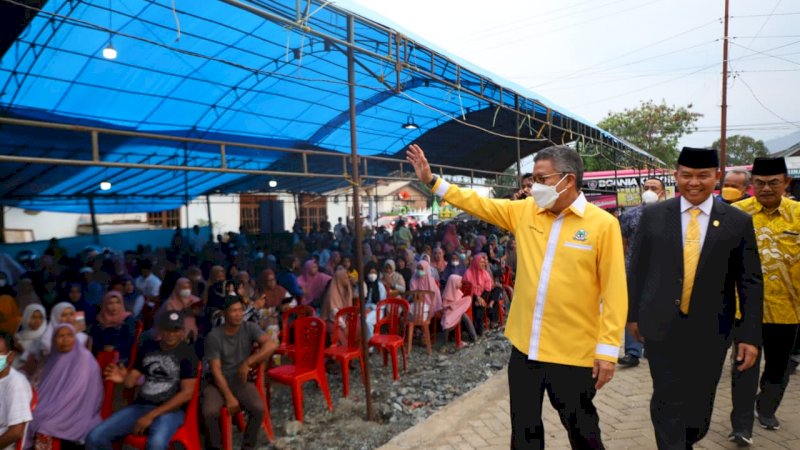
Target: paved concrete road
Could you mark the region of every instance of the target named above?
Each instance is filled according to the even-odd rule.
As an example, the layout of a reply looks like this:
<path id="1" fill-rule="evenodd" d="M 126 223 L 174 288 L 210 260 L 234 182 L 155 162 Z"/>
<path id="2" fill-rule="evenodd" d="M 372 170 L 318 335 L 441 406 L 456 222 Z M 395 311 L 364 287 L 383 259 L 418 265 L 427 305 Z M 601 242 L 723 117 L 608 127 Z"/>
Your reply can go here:
<path id="1" fill-rule="evenodd" d="M 483 384 L 459 398 L 429 418 L 394 438 L 380 449 L 382 450 L 425 449 L 509 449 L 510 423 L 508 416 L 508 398 L 507 375 L 504 369 Z M 600 415 L 604 443 L 609 450 L 624 449 L 656 449 L 649 412 L 649 401 L 652 390 L 647 361 L 643 360 L 637 368 L 618 369 L 614 380 L 600 391 L 594 401 Z M 800 449 L 800 374 L 793 376 L 778 415 L 783 427 L 778 431 L 766 431 L 755 425 L 753 449 Z M 726 365 L 718 390 L 711 428 L 708 435 L 694 448 L 713 450 L 738 448 L 727 439 L 731 406 L 729 365 Z M 567 437 L 555 411 L 545 399 L 544 423 L 547 449 L 569 449 Z"/>

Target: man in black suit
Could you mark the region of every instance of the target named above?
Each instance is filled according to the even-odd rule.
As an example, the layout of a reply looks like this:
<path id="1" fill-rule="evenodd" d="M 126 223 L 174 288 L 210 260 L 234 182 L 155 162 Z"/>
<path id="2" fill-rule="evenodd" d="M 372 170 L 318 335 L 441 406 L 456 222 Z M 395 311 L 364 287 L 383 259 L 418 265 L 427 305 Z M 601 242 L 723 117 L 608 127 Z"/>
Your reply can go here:
<path id="1" fill-rule="evenodd" d="M 736 310 L 736 293 L 739 299 L 742 316 L 737 333 L 736 363 L 742 371 L 753 365 L 761 342 L 762 296 L 762 274 L 751 217 L 722 202 L 715 201 L 712 192 L 720 176 L 716 150 L 684 148 L 679 158 L 675 178 L 681 197 L 648 206 L 642 215 L 630 263 L 636 272 L 629 279 L 629 332 L 645 343 L 653 384 L 651 416 L 659 449 L 689 449 L 707 433 L 717 387 L 729 342 Z"/>

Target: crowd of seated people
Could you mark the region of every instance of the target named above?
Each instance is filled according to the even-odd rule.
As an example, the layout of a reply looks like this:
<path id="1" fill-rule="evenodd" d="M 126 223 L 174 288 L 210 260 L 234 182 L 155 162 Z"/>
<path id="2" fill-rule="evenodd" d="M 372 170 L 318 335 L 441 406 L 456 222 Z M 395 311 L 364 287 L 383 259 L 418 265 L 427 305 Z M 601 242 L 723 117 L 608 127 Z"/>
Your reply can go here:
<path id="1" fill-rule="evenodd" d="M 149 435 L 148 448 L 167 448 L 171 437 L 183 422 L 185 409 L 194 392 L 199 363 L 203 363 L 202 406 L 206 446 L 219 449 L 219 410 L 223 405 L 234 411 L 247 410 L 250 421 L 245 432 L 244 448 L 255 448 L 262 410 L 244 373 L 253 365 L 267 360 L 278 344 L 268 329 L 281 327 L 283 313 L 298 305 L 311 306 L 328 326 L 328 343 L 342 342 L 344 324 L 335 322 L 336 312 L 363 300 L 371 335 L 379 302 L 388 298 L 403 297 L 410 291 L 432 291 L 432 298 L 424 313 L 445 331 L 460 325 L 471 342 L 485 332 L 485 324 L 495 327 L 504 301 L 502 283 L 511 269 L 505 261 L 516 261 L 514 241 L 482 222 L 450 223 L 438 226 L 409 227 L 399 222 L 393 233 L 383 227 L 367 228 L 362 242 L 356 243 L 351 228 L 339 222 L 333 230 L 326 221 L 307 232 L 300 226 L 294 226 L 289 243 L 275 249 L 260 237 L 233 232 L 199 246 L 196 238 L 185 240 L 178 233 L 168 248 L 142 247 L 122 252 L 91 248 L 71 255 L 54 240 L 41 257 L 22 260 L 25 272 L 15 279 L 0 271 L 0 330 L 7 344 L 0 344 L 0 394 L 6 386 L 28 384 L 0 408 L 0 443 L 18 435 L 17 423 L 27 423 L 23 447 L 45 448 L 53 440 L 60 440 L 62 447 L 108 448 L 131 433 Z M 139 389 L 135 401 L 103 421 L 99 414 L 104 393 L 103 381 Z M 101 370 L 95 359 L 101 352 L 114 352 L 114 362 Z M 362 245 L 363 265 L 355 268 L 354 245 Z M 38 394 L 38 405 L 31 414 L 30 397 L 25 391 Z"/>

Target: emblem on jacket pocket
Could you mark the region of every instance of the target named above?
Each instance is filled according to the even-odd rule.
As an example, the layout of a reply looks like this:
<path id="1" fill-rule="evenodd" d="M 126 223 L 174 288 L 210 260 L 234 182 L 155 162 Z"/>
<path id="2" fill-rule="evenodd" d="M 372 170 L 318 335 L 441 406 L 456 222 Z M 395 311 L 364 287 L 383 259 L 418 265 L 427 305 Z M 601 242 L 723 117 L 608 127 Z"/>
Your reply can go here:
<path id="1" fill-rule="evenodd" d="M 586 241 L 587 237 L 587 232 L 583 229 L 579 229 L 575 234 L 573 239 L 577 241 Z"/>

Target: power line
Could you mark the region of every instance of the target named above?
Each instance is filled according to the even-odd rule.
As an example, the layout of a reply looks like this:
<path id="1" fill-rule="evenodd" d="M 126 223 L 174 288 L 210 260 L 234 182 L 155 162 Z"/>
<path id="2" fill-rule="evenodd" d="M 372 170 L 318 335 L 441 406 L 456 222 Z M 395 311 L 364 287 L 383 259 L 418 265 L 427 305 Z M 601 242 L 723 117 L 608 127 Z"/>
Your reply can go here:
<path id="1" fill-rule="evenodd" d="M 764 17 L 783 16 L 800 15 L 800 12 L 788 12 L 786 13 L 780 13 L 762 14 L 742 15 L 734 16 L 730 16 L 729 19 L 742 18 L 753 18 Z"/>
<path id="2" fill-rule="evenodd" d="M 749 91 L 753 97 L 761 107 L 770 113 L 777 118 L 788 124 L 798 128 L 800 128 L 800 124 L 788 120 L 778 114 L 764 104 L 755 93 L 748 83 L 739 75 L 738 78 L 745 86 Z"/>
<path id="3" fill-rule="evenodd" d="M 778 0 L 770 13 L 768 14 L 758 30 L 755 35 L 748 44 L 748 47 L 752 45 L 754 40 L 761 32 L 772 17 L 779 5 L 781 4 L 782 0 Z"/>
<path id="4" fill-rule="evenodd" d="M 795 61 L 775 55 L 767 53 L 769 51 L 775 50 L 781 48 L 799 43 L 800 41 L 795 41 L 790 43 L 769 49 L 765 51 L 756 50 L 736 43 L 737 42 L 729 42 L 733 45 L 744 49 L 749 51 L 771 57 L 780 60 L 788 62 L 796 65 L 800 65 L 800 62 Z"/>

